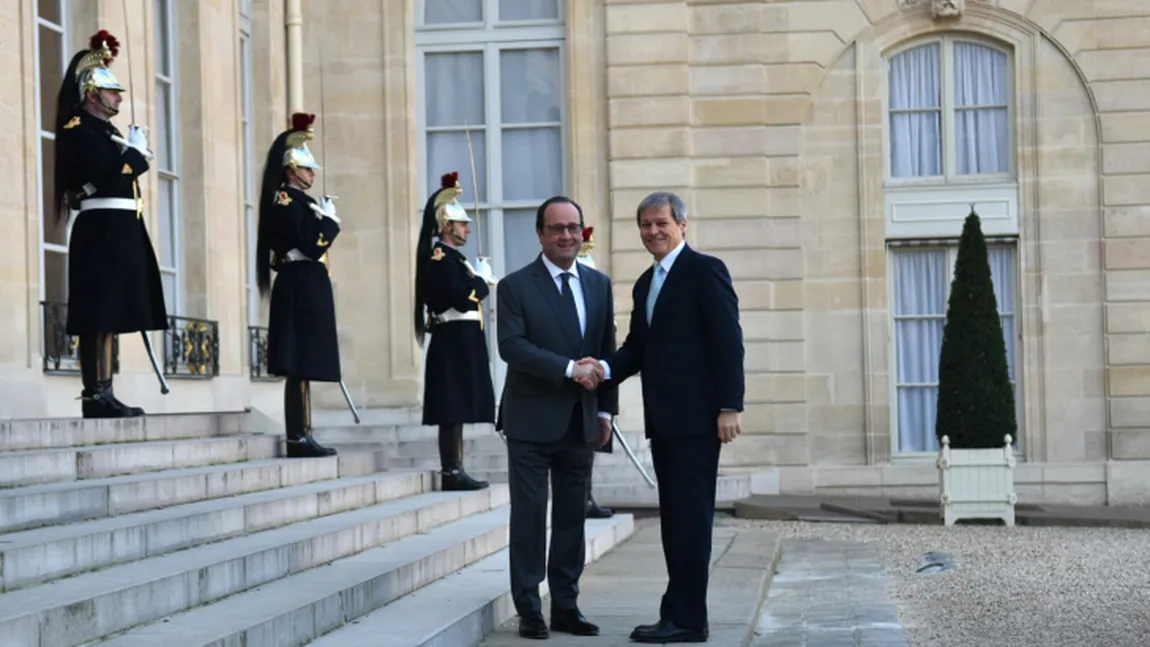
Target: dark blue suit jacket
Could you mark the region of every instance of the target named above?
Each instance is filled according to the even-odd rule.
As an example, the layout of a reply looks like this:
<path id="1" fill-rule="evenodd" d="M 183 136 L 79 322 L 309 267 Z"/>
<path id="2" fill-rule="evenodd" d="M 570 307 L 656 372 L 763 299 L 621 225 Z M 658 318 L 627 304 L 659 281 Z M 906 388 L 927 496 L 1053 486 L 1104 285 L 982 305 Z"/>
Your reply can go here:
<path id="1" fill-rule="evenodd" d="M 642 373 L 642 381 L 646 435 L 650 438 L 669 438 L 717 433 L 717 418 L 721 410 L 743 411 L 745 390 L 744 349 L 737 297 L 727 267 L 720 259 L 697 252 L 685 245 L 666 276 L 649 326 L 646 315 L 646 303 L 655 268 L 650 268 L 639 277 L 632 291 L 633 305 L 627 338 L 618 350 L 605 359 L 611 370 L 611 382 L 618 383 L 638 373 Z"/>

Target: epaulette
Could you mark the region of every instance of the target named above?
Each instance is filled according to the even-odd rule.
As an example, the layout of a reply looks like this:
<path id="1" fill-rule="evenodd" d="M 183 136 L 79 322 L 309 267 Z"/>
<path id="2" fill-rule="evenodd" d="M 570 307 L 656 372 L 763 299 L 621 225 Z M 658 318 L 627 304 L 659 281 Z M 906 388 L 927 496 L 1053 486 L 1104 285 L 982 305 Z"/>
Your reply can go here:
<path id="1" fill-rule="evenodd" d="M 443 249 L 440 247 L 436 246 L 433 251 L 431 258 L 431 260 L 437 261 L 441 261 L 445 256 Z"/>
<path id="2" fill-rule="evenodd" d="M 292 200 L 288 193 L 285 191 L 279 191 L 276 196 L 276 203 L 282 206 L 286 206 L 291 204 Z"/>

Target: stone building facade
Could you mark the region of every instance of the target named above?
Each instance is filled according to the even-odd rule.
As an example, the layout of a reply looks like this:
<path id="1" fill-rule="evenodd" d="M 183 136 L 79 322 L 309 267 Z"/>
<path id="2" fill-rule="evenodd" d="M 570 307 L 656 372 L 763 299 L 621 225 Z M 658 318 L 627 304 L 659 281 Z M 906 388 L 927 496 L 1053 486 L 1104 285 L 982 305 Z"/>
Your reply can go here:
<path id="1" fill-rule="evenodd" d="M 560 191 L 579 199 L 596 234 L 596 261 L 615 278 L 619 328 L 626 330 L 630 285 L 650 261 L 638 240 L 633 207 L 650 190 L 677 190 L 691 207 L 688 241 L 728 262 L 740 296 L 747 351 L 746 435 L 722 457 L 726 470 L 775 469 L 782 491 L 929 493 L 935 489 L 932 391 L 951 265 L 962 220 L 974 205 L 992 242 L 991 260 L 1019 407 L 1017 487 L 1022 500 L 1133 502 L 1150 493 L 1150 229 L 1150 6 L 1141 0 L 799 0 L 788 2 L 721 0 L 384 0 L 380 2 L 261 0 L 18 0 L 19 10 L 0 15 L 0 40 L 19 53 L 0 105 L 13 125 L 2 137 L 0 218 L 16 236 L 0 264 L 4 312 L 0 416 L 77 415 L 78 376 L 50 374 L 44 358 L 68 355 L 43 313 L 67 296 L 62 271 L 64 233 L 42 217 L 52 101 L 66 57 L 100 27 L 129 41 L 113 69 L 132 87 L 137 120 L 151 126 L 155 148 L 170 151 L 146 183 L 147 215 L 168 280 L 170 308 L 181 336 L 154 336 L 173 361 L 172 394 L 160 396 L 139 338 L 122 337 L 118 391 L 152 411 L 255 408 L 278 416 L 280 385 L 260 379 L 256 349 L 263 306 L 252 290 L 252 205 L 264 149 L 295 109 L 317 113 L 315 151 L 329 192 L 339 195 L 344 231 L 331 252 L 346 382 L 360 407 L 412 406 L 420 400 L 420 352 L 410 325 L 413 252 L 423 202 L 444 171 L 459 170 L 468 209 L 478 193 L 479 227 L 468 252 L 492 256 L 497 275 L 519 267 L 538 251 L 531 225 L 535 204 Z M 316 387 L 316 407 L 342 407 L 339 389 Z M 630 386 L 622 423 L 637 426 L 637 388 Z M 214 352 L 206 370 L 199 349 L 206 338 Z"/>

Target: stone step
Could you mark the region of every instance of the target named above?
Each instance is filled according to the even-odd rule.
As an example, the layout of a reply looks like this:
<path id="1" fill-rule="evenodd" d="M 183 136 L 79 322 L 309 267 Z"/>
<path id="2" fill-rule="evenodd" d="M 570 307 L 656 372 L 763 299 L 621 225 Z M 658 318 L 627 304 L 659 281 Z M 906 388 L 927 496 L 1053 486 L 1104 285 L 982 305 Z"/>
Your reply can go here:
<path id="1" fill-rule="evenodd" d="M 79 418 L 9 420 L 0 422 L 0 451 L 11 451 L 182 439 L 232 435 L 241 433 L 247 414 L 243 412 L 220 412 L 160 415 L 120 419 L 86 419 Z"/>
<path id="2" fill-rule="evenodd" d="M 658 488 L 649 486 L 633 467 L 629 468 L 634 472 L 633 480 L 620 481 L 602 481 L 594 480 L 592 484 L 592 494 L 598 504 L 609 507 L 632 508 L 658 508 Z M 726 506 L 752 495 L 751 474 L 720 475 L 717 482 L 716 503 Z M 648 474 L 654 479 L 654 470 L 648 467 Z"/>
<path id="3" fill-rule="evenodd" d="M 237 435 L 233 436 L 71 447 L 50 449 L 0 452 L 0 487 L 6 487 L 99 478 L 190 467 L 195 467 L 276 457 L 282 453 L 282 443 L 279 438 L 268 435 Z"/>
<path id="4" fill-rule="evenodd" d="M 438 428 L 433 426 L 411 425 L 397 425 L 340 424 L 339 425 L 314 426 L 313 435 L 322 445 L 339 445 L 351 443 L 375 443 L 392 444 L 413 441 L 425 441 L 436 442 L 438 437 Z M 492 424 L 464 424 L 464 438 L 498 437 Z"/>
<path id="5" fill-rule="evenodd" d="M 164 554 L 174 551 L 376 504 L 431 490 L 431 475 L 427 472 L 381 472 L 371 475 L 322 481 L 72 524 L 43 528 L 0 536 L 0 591 L 9 591 L 66 576 Z"/>
<path id="6" fill-rule="evenodd" d="M 6 647 L 74 647 L 254 588 L 416 533 L 423 533 L 467 515 L 508 503 L 508 488 L 497 486 L 477 492 L 431 492 L 213 543 L 84 574 L 3 595 L 0 599 L 0 631 Z"/>
<path id="7" fill-rule="evenodd" d="M 515 615 L 509 591 L 508 551 L 504 549 L 461 570 L 360 618 L 357 622 L 333 631 L 306 645 L 310 647 L 461 647 L 474 645 L 493 630 Z M 592 563 L 634 532 L 634 521 L 632 515 L 620 514 L 611 518 L 586 521 L 586 563 Z M 268 647 L 285 643 L 247 643 L 248 647 Z M 546 579 L 540 584 L 540 596 L 547 596 L 548 586 Z M 574 639 L 591 645 L 596 639 Z"/>
<path id="8" fill-rule="evenodd" d="M 146 473 L 128 476 L 22 487 L 0 491 L 0 534 L 48 525 L 101 518 L 205 500 L 273 489 L 336 478 L 369 474 L 384 469 L 386 453 L 378 451 L 373 453 L 348 453 L 337 456 L 308 459 L 275 459 Z"/>
<path id="9" fill-rule="evenodd" d="M 218 645 L 243 645 L 247 647 L 271 647 L 301 645 L 457 571 L 508 546 L 509 505 L 444 524 L 424 534 L 410 536 L 335 562 L 284 578 L 209 605 L 171 616 L 151 625 L 145 625 L 99 643 L 98 647 L 206 647 Z"/>

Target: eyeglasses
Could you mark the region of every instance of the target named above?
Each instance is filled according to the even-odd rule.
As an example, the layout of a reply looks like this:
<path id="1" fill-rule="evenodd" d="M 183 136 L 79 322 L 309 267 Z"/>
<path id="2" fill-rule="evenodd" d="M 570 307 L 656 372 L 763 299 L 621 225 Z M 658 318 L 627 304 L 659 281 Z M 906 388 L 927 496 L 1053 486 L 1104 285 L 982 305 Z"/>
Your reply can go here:
<path id="1" fill-rule="evenodd" d="M 579 224 L 570 224 L 568 225 L 549 225 L 544 228 L 551 234 L 557 236 L 564 233 L 568 233 L 573 235 L 582 233 L 582 226 Z"/>

